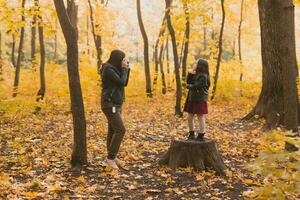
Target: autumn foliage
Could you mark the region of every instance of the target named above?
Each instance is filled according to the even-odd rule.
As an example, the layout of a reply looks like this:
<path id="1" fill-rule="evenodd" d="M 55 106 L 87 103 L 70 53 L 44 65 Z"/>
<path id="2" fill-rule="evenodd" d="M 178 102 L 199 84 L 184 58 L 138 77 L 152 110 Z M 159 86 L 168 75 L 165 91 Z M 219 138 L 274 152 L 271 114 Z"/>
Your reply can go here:
<path id="1" fill-rule="evenodd" d="M 257 113 L 249 120 L 241 120 L 253 109 L 261 92 L 263 76 L 262 69 L 260 25 L 257 1 L 247 0 L 242 1 L 232 0 L 210 0 L 136 1 L 129 1 L 99 0 L 77 1 L 78 11 L 77 29 L 73 27 L 78 40 L 78 73 L 83 100 L 82 109 L 86 122 L 86 156 L 82 166 L 73 168 L 70 164 L 74 140 L 74 115 L 70 99 L 70 83 L 67 65 L 67 48 L 65 40 L 53 1 L 23 1 L 10 1 L 0 0 L 0 199 L 184 199 L 300 199 L 300 179 L 299 134 L 287 130 L 279 121 L 273 129 L 266 129 L 264 118 Z M 181 112 L 187 94 L 184 75 L 200 57 L 209 61 L 212 84 L 218 74 L 214 100 L 209 101 L 209 113 L 207 117 L 207 137 L 215 141 L 227 167 L 226 175 L 220 176 L 210 169 L 203 171 L 196 171 L 191 168 L 179 168 L 175 170 L 160 166 L 158 162 L 162 155 L 169 147 L 172 140 L 185 138 L 188 132 L 187 115 Z M 107 122 L 100 108 L 100 98 L 101 84 L 99 72 L 102 63 L 106 61 L 111 50 L 118 48 L 124 49 L 132 67 L 129 84 L 126 90 L 126 99 L 122 112 L 127 131 L 120 152 L 120 158 L 126 162 L 121 171 L 117 172 L 105 166 L 106 140 Z M 295 16 L 296 54 L 299 59 L 299 29 L 300 9 L 298 0 L 288 1 L 295 6 Z M 18 87 L 14 86 L 17 68 L 19 72 Z M 219 36 L 224 18 L 223 36 Z M 74 72 L 71 64 L 69 70 L 69 75 Z M 147 33 L 148 47 L 144 40 Z M 23 48 L 20 41 L 23 32 Z M 144 58 L 144 52 L 148 52 L 148 58 Z M 298 75 L 297 76 L 298 91 L 300 87 Z M 226 16 L 222 16 L 222 10 L 226 12 Z M 142 21 L 144 28 L 139 28 Z M 38 31 L 44 35 L 39 37 Z M 42 87 L 43 95 L 39 92 Z"/>

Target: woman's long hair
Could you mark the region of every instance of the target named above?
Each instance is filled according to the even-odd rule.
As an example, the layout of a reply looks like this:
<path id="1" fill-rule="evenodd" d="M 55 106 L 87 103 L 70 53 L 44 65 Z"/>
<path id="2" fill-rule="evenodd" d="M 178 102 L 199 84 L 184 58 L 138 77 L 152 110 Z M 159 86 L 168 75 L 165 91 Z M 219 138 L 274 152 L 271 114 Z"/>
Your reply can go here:
<path id="1" fill-rule="evenodd" d="M 122 66 L 122 62 L 125 57 L 126 56 L 124 52 L 120 50 L 113 50 L 110 55 L 110 57 L 108 61 L 106 62 L 118 68 L 121 68 Z"/>
<path id="2" fill-rule="evenodd" d="M 210 87 L 210 76 L 209 69 L 209 65 L 207 61 L 208 60 L 203 59 L 199 58 L 201 59 L 198 59 L 197 63 L 196 74 L 198 74 L 203 73 L 207 75 L 208 79 L 208 87 Z"/>

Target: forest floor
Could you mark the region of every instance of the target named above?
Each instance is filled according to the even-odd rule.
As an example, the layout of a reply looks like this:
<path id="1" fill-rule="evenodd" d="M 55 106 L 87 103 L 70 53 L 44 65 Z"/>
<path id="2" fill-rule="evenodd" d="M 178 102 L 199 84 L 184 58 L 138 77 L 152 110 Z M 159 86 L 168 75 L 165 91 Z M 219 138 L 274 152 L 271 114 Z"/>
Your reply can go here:
<path id="1" fill-rule="evenodd" d="M 246 122 L 239 121 L 250 109 L 250 105 L 241 105 L 234 103 L 221 105 L 211 103 L 209 108 L 207 137 L 215 140 L 228 168 L 226 177 L 216 176 L 213 171 L 201 172 L 196 172 L 191 169 L 178 169 L 174 171 L 157 165 L 158 159 L 168 148 L 172 139 L 186 137 L 187 133 L 186 113 L 183 118 L 174 117 L 174 96 L 169 94 L 165 98 L 141 99 L 133 97 L 128 98 L 123 110 L 123 116 L 126 124 L 127 130 L 124 142 L 118 156 L 126 162 L 126 167 L 119 173 L 109 170 L 103 165 L 106 149 L 105 144 L 106 128 L 106 120 L 99 108 L 92 111 L 87 111 L 88 159 L 89 163 L 80 173 L 70 167 L 70 159 L 72 144 L 72 120 L 70 112 L 60 109 L 28 115 L 24 117 L 6 118 L 1 118 L 0 149 L 0 198 L 11 199 L 111 199 L 243 199 L 243 192 L 248 190 L 252 185 L 259 185 L 260 180 L 252 176 L 244 169 L 244 165 L 257 155 L 260 149 L 259 138 L 262 134 L 260 121 Z"/>

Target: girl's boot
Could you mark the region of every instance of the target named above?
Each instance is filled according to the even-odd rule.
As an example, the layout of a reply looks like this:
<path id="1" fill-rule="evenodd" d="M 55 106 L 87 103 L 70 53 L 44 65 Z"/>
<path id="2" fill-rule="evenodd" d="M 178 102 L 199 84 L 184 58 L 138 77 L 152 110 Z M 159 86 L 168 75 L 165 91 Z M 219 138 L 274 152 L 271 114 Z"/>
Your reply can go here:
<path id="1" fill-rule="evenodd" d="M 193 131 L 189 131 L 188 141 L 189 140 L 194 140 L 195 138 L 195 132 Z"/>
<path id="2" fill-rule="evenodd" d="M 198 135 L 196 139 L 198 141 L 203 141 L 206 139 L 204 137 L 205 133 L 198 133 Z"/>

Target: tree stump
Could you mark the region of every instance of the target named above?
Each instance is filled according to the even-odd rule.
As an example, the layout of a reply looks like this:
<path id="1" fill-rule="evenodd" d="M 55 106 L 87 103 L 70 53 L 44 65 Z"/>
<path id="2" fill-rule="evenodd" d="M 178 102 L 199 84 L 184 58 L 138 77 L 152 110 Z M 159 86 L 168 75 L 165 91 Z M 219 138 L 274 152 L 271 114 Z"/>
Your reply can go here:
<path id="1" fill-rule="evenodd" d="M 170 147 L 166 153 L 162 157 L 159 161 L 159 165 L 166 165 L 171 168 L 174 169 L 178 167 L 192 167 L 196 170 L 204 170 L 210 168 L 216 171 L 220 175 L 225 175 L 226 165 L 225 165 L 221 156 L 218 150 L 214 141 L 206 139 L 207 140 L 201 142 L 197 141 L 179 140 L 173 140 Z"/>

